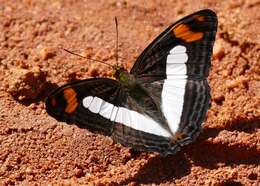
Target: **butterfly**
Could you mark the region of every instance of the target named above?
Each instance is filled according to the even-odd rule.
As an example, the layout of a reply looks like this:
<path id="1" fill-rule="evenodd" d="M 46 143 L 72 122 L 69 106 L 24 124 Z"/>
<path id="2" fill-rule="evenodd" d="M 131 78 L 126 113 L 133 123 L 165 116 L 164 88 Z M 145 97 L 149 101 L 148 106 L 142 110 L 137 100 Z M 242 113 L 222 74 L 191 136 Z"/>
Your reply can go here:
<path id="1" fill-rule="evenodd" d="M 47 98 L 45 102 L 47 113 L 58 120 L 76 124 L 81 128 L 85 128 L 93 132 L 97 132 L 110 137 L 116 142 L 120 143 L 124 146 L 129 146 L 138 151 L 153 151 L 158 152 L 163 155 L 173 154 L 180 150 L 182 146 L 192 143 L 198 136 L 202 128 L 211 99 L 209 86 L 207 80 L 211 64 L 211 57 L 217 29 L 217 16 L 212 10 L 204 9 L 187 16 L 172 24 L 155 39 L 141 54 L 137 59 L 130 72 L 118 65 L 113 66 L 113 73 L 114 79 L 104 78 L 92 78 L 73 82 L 62 86 L 53 91 Z"/>

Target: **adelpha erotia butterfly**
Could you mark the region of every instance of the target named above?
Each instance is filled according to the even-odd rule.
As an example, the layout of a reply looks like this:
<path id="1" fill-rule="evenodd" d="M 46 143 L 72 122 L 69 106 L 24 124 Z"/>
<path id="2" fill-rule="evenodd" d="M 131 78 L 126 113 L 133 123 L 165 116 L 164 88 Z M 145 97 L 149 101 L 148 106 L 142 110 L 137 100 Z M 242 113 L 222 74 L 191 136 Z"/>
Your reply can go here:
<path id="1" fill-rule="evenodd" d="M 117 65 L 113 67 L 116 80 L 105 78 L 94 78 L 77 81 L 62 86 L 53 91 L 46 99 L 46 105 L 47 113 L 60 121 L 64 121 L 77 124 L 80 128 L 86 128 L 94 132 L 98 132 L 112 137 L 113 140 L 126 146 L 130 146 L 134 149 L 148 151 L 157 151 L 164 155 L 173 154 L 178 151 L 181 147 L 194 141 L 200 133 L 202 122 L 204 121 L 206 113 L 210 105 L 210 88 L 206 79 L 209 73 L 211 56 L 217 28 L 217 18 L 215 13 L 211 10 L 205 9 L 192 14 L 182 19 L 171 25 L 154 40 L 142 53 L 136 61 L 130 72 Z"/>

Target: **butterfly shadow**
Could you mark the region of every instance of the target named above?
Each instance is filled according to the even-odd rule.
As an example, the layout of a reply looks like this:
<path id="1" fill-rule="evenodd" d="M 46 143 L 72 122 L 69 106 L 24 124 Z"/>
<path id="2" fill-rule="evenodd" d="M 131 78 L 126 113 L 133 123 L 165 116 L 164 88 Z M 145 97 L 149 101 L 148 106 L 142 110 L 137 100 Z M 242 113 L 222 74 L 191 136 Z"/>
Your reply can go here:
<path id="1" fill-rule="evenodd" d="M 255 146 L 243 145 L 239 143 L 230 145 L 229 143 L 223 143 L 224 140 L 214 143 L 209 140 L 217 137 L 220 132 L 224 130 L 231 131 L 238 131 L 248 133 L 252 133 L 260 128 L 260 120 L 255 120 L 251 121 L 241 121 L 237 123 L 232 125 L 228 128 L 224 129 L 218 128 L 205 128 L 200 136 L 196 142 L 187 146 L 183 147 L 181 151 L 174 155 L 163 157 L 158 155 L 148 160 L 148 163 L 145 164 L 134 177 L 128 179 L 119 184 L 126 185 L 129 183 L 134 182 L 140 184 L 150 184 L 154 183 L 157 184 L 164 183 L 168 181 L 172 181 L 175 179 L 179 179 L 189 174 L 190 174 L 192 166 L 197 166 L 202 167 L 208 169 L 217 169 L 222 166 L 230 166 L 243 164 L 254 165 L 260 165 L 260 161 L 259 154 Z"/>
<path id="2" fill-rule="evenodd" d="M 119 184 L 120 185 L 126 185 L 132 182 L 139 184 L 150 184 L 152 183 L 159 184 L 166 181 L 174 179 L 177 179 L 189 174 L 190 172 L 191 165 L 187 159 L 186 155 L 182 152 L 178 152 L 177 154 L 163 157 L 164 156 L 157 155 L 149 159 L 147 163 L 141 168 L 135 176 L 128 179 Z"/>
<path id="3" fill-rule="evenodd" d="M 247 143 L 236 142 L 235 140 L 229 141 L 230 136 L 220 135 L 219 137 L 218 134 L 222 131 L 234 132 L 235 137 L 237 134 L 237 132 L 241 132 L 245 133 L 250 134 L 256 133 L 257 129 L 260 129 L 260 119 L 255 119 L 253 120 L 247 120 L 237 121 L 233 122 L 230 126 L 224 129 L 218 128 L 206 128 L 198 139 L 196 143 L 192 144 L 186 148 L 186 153 L 189 157 L 194 163 L 196 165 L 204 167 L 208 169 L 213 169 L 217 168 L 221 165 L 230 166 L 234 165 L 247 164 L 260 165 L 259 153 L 257 149 L 256 145 L 252 145 Z M 218 136 L 219 139 L 217 141 L 212 139 Z"/>
<path id="4" fill-rule="evenodd" d="M 20 100 L 16 99 L 19 103 L 25 106 L 28 106 L 32 104 L 33 103 L 38 104 L 46 99 L 46 98 L 50 93 L 53 90 L 59 87 L 58 86 L 56 83 L 47 82 L 45 85 L 44 92 L 43 90 L 40 94 L 39 93 L 35 99 L 28 99 Z"/>

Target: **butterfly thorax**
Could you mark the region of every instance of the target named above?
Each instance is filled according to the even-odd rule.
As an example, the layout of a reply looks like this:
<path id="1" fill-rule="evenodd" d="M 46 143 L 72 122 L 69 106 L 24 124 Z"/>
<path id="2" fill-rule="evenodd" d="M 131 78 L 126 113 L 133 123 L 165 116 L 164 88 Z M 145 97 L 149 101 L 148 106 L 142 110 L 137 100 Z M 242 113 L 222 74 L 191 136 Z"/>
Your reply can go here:
<path id="1" fill-rule="evenodd" d="M 114 68 L 113 76 L 125 87 L 129 88 L 135 84 L 136 80 L 134 76 L 127 71 L 127 70 L 122 67 L 121 67 L 118 66 Z"/>

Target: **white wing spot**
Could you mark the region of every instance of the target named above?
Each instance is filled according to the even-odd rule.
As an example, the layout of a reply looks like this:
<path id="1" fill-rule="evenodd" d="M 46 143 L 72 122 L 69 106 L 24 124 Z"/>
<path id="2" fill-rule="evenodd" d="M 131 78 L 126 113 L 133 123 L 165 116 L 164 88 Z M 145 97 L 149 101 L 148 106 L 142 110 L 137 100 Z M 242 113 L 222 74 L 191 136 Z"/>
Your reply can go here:
<path id="1" fill-rule="evenodd" d="M 114 106 L 111 117 L 110 118 L 111 121 L 115 121 L 118 109 L 118 107 Z"/>
<path id="2" fill-rule="evenodd" d="M 108 119 L 110 119 L 114 106 L 113 104 L 103 101 L 103 104 L 101 106 L 101 110 L 100 108 L 99 114 Z"/>
<path id="3" fill-rule="evenodd" d="M 172 49 L 170 51 L 171 54 L 177 54 L 182 53 L 186 53 L 186 47 L 181 45 L 177 45 L 179 46 L 176 46 Z"/>
<path id="4" fill-rule="evenodd" d="M 177 54 L 169 54 L 167 57 L 167 64 L 178 63 L 176 64 L 182 63 L 186 63 L 188 59 L 188 55 L 185 53 L 179 53 Z"/>
<path id="5" fill-rule="evenodd" d="M 89 107 L 93 99 L 93 97 L 91 96 L 87 96 L 89 97 L 85 97 L 82 102 L 84 107 L 87 108 Z"/>
<path id="6" fill-rule="evenodd" d="M 97 97 L 94 97 L 94 98 L 89 107 L 88 108 L 91 112 L 96 113 L 98 113 L 100 110 L 103 100 Z"/>
<path id="7" fill-rule="evenodd" d="M 187 74 L 187 71 L 186 64 L 179 64 L 169 63 L 168 65 L 167 63 L 166 74 L 176 75 L 180 75 Z"/>

